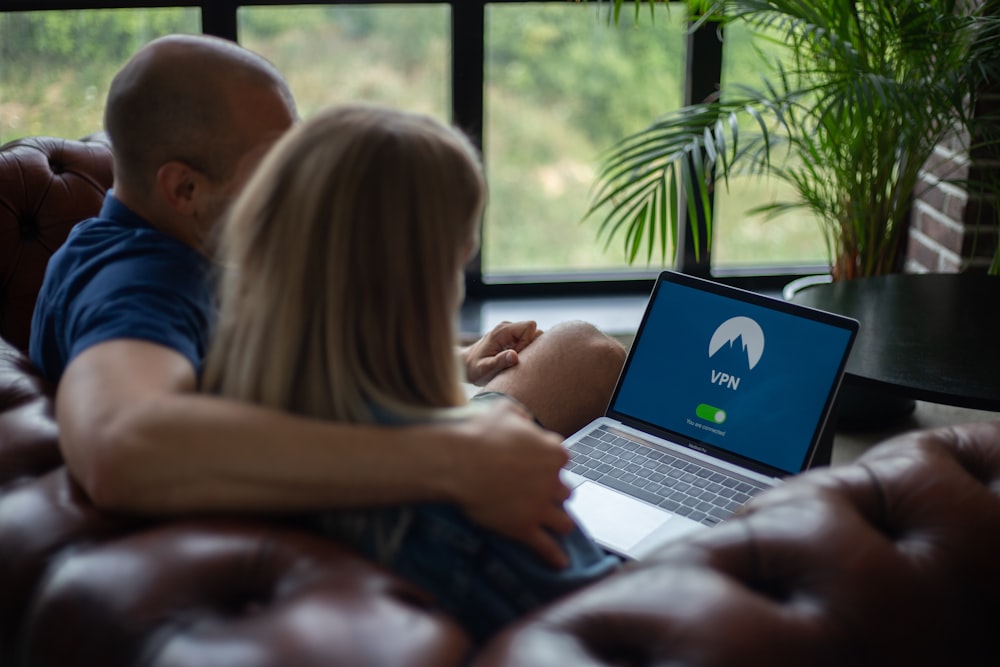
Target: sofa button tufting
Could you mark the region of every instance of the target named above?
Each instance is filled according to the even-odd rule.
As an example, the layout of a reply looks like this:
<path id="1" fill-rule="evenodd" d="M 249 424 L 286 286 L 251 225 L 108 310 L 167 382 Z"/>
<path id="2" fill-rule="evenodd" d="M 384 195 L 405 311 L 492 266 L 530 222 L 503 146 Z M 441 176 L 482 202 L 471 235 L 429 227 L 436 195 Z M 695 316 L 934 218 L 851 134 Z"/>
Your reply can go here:
<path id="1" fill-rule="evenodd" d="M 38 237 L 38 227 L 37 220 L 28 216 L 23 216 L 19 222 L 19 230 L 22 240 L 31 240 Z"/>
<path id="2" fill-rule="evenodd" d="M 60 162 L 53 160 L 49 160 L 49 166 L 53 174 L 57 175 L 62 174 L 65 170 L 65 166 Z"/>

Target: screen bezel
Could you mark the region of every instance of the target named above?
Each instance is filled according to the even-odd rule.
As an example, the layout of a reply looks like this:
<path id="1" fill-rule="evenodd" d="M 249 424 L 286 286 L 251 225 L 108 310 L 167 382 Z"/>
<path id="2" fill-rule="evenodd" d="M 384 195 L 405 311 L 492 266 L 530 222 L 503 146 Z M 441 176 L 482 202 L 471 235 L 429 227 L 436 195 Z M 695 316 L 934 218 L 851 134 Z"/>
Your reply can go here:
<path id="1" fill-rule="evenodd" d="M 771 477 L 783 477 L 800 472 L 808 467 L 814 456 L 833 408 L 860 325 L 855 319 L 686 274 L 665 270 L 658 275 L 609 403 L 607 416 L 625 425 L 691 449 Z M 819 420 L 812 433 L 809 445 L 805 450 L 798 470 L 784 470 L 697 439 L 685 434 L 656 425 L 614 409 L 628 371 L 634 360 L 639 341 L 644 332 L 660 287 L 666 282 L 692 289 L 698 290 L 789 315 L 807 318 L 816 322 L 841 329 L 848 334 L 847 342 L 837 370 L 832 379 Z"/>

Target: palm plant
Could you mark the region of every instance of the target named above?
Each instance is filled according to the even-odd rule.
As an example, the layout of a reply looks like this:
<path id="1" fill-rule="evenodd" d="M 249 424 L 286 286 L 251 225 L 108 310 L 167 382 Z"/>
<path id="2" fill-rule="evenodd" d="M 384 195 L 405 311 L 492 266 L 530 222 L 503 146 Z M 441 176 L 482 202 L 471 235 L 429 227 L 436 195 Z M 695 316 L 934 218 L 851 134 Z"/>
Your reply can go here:
<path id="1" fill-rule="evenodd" d="M 745 22 L 757 36 L 787 44 L 786 57 L 773 60 L 773 73 L 757 85 L 731 84 L 711 99 L 669 113 L 613 147 L 604 158 L 587 216 L 601 216 L 599 233 L 610 240 L 624 233 L 627 256 L 633 262 L 645 246 L 648 261 L 658 249 L 664 262 L 685 208 L 693 221 L 696 205 L 703 209 L 711 230 L 711 189 L 737 175 L 769 175 L 793 185 L 794 199 L 755 209 L 771 216 L 799 207 L 813 211 L 822 223 L 832 272 L 835 280 L 900 271 L 912 203 L 922 188 L 920 173 L 940 142 L 956 135 L 967 151 L 999 146 L 997 118 L 974 113 L 974 104 L 982 88 L 1000 81 L 1000 0 L 686 0 L 697 21 Z M 616 21 L 624 0 L 613 0 Z M 637 22 L 643 1 L 635 0 Z"/>

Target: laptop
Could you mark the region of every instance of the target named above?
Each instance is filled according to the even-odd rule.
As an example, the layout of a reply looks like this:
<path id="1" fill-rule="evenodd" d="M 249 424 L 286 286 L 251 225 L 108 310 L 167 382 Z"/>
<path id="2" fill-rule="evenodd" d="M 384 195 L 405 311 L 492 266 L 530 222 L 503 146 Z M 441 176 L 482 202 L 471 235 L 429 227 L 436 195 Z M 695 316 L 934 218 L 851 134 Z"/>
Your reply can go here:
<path id="1" fill-rule="evenodd" d="M 571 458 L 562 475 L 574 492 L 566 505 L 585 531 L 606 549 L 630 559 L 640 559 L 672 539 L 722 522 L 756 494 L 809 467 L 832 409 L 859 326 L 856 320 L 672 271 L 664 271 L 658 276 L 605 415 L 564 441 Z"/>

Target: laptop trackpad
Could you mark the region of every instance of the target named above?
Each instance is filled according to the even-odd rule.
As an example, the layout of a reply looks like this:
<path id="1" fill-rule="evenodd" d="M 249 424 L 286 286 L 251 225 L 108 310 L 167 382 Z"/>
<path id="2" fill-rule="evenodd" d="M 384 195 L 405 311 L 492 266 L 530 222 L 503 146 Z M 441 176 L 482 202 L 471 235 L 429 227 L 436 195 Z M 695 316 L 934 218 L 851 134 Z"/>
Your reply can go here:
<path id="1" fill-rule="evenodd" d="M 613 550 L 625 553 L 631 552 L 633 547 L 672 518 L 669 513 L 623 495 L 605 487 L 587 481 L 576 487 L 567 503 L 568 508 L 581 524 L 584 530 L 596 540 Z"/>

